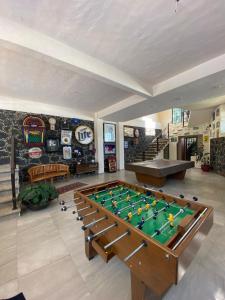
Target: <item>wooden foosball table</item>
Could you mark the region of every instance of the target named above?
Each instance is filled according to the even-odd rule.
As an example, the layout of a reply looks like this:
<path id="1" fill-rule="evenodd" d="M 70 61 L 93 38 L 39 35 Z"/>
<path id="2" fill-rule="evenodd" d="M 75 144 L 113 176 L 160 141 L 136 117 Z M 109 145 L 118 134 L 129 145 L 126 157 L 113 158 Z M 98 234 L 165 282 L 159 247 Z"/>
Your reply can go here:
<path id="1" fill-rule="evenodd" d="M 196 202 L 183 199 L 166 194 L 161 191 L 155 191 L 120 181 L 114 181 L 85 188 L 79 191 L 75 192 L 75 202 L 77 219 L 83 221 L 82 229 L 84 230 L 86 255 L 89 260 L 93 258 L 98 254 L 107 262 L 116 255 L 129 267 L 131 275 L 132 300 L 156 299 L 160 299 L 173 284 L 177 284 L 181 280 L 193 258 L 200 247 L 202 241 L 209 231 L 213 223 L 213 208 Z"/>

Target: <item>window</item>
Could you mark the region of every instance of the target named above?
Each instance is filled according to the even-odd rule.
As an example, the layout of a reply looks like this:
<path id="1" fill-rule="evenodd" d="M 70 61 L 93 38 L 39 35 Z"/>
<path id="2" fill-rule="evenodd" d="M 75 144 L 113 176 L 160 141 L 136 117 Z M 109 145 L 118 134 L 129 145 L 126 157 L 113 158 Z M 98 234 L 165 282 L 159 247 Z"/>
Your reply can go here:
<path id="1" fill-rule="evenodd" d="M 172 111 L 172 123 L 175 124 L 182 123 L 183 119 L 183 109 L 179 108 L 173 108 Z"/>
<path id="2" fill-rule="evenodd" d="M 146 128 L 145 131 L 146 136 L 155 136 L 155 129 L 153 128 Z"/>

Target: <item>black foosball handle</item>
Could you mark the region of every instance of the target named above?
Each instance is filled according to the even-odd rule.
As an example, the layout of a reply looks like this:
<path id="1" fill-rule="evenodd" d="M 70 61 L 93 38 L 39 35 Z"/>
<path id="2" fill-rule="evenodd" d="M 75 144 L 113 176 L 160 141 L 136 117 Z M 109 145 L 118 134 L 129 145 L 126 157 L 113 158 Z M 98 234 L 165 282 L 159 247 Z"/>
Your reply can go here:
<path id="1" fill-rule="evenodd" d="M 193 199 L 194 201 L 198 201 L 198 197 L 194 196 Z"/>
<path id="2" fill-rule="evenodd" d="M 178 196 L 182 199 L 185 197 L 183 196 L 185 195 L 181 194 Z"/>

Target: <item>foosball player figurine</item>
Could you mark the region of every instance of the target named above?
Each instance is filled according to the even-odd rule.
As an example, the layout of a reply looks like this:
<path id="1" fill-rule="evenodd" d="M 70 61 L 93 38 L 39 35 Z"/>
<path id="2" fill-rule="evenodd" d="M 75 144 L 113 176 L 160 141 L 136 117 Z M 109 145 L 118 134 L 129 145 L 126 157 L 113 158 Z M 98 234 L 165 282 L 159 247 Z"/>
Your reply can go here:
<path id="1" fill-rule="evenodd" d="M 168 217 L 168 221 L 170 222 L 170 227 L 174 227 L 174 215 L 170 213 Z"/>
<path id="2" fill-rule="evenodd" d="M 142 208 L 140 206 L 137 211 L 137 213 L 139 216 L 142 212 Z"/>

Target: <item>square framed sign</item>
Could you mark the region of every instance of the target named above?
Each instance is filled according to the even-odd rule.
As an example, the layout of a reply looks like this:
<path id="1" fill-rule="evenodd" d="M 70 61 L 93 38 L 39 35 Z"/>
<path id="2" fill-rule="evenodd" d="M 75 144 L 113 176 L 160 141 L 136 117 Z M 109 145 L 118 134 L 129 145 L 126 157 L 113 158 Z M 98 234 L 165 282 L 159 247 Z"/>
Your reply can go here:
<path id="1" fill-rule="evenodd" d="M 116 125 L 111 123 L 104 123 L 104 142 L 116 142 Z"/>

